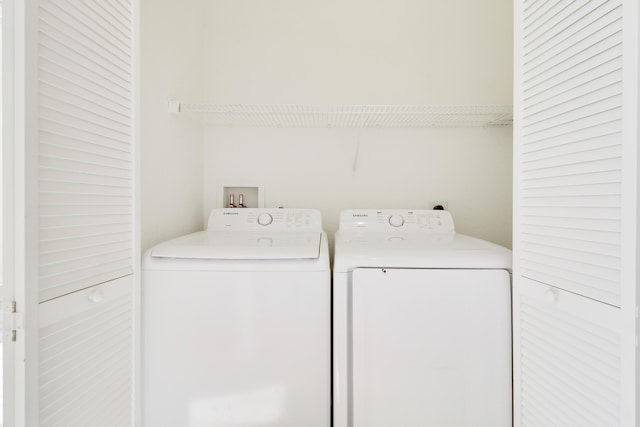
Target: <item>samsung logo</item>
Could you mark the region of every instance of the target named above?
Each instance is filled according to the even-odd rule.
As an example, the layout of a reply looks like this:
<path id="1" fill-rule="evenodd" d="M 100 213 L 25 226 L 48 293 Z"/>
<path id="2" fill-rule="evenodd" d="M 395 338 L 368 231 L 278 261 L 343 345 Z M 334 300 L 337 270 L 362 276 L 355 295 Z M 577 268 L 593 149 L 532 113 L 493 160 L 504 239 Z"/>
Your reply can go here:
<path id="1" fill-rule="evenodd" d="M 223 212 L 223 215 L 236 215 L 236 216 L 240 214 L 237 212 Z"/>

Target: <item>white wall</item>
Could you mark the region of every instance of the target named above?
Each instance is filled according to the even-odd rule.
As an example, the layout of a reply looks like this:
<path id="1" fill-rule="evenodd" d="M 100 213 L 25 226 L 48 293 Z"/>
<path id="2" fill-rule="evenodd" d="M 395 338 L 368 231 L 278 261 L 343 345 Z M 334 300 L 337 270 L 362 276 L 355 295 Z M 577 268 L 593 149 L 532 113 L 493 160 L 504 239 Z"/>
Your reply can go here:
<path id="1" fill-rule="evenodd" d="M 203 62 L 204 40 L 204 3 L 200 0 L 181 1 L 169 0 L 141 0 L 141 198 L 142 249 L 145 250 L 156 243 L 173 237 L 202 229 L 203 165 L 202 161 L 203 133 L 201 118 L 187 115 L 170 115 L 167 110 L 167 99 L 174 98 L 194 99 L 200 97 L 204 86 Z"/>
<path id="2" fill-rule="evenodd" d="M 207 0 L 207 94 L 211 102 L 225 103 L 398 104 L 441 105 L 512 104 L 512 0 L 334 0 L 312 1 L 286 0 Z"/>
<path id="3" fill-rule="evenodd" d="M 446 2 L 430 0 L 326 0 L 318 3 L 293 0 L 208 0 L 205 55 L 207 101 L 214 103 L 324 104 L 507 105 L 512 104 L 512 6 L 510 0 L 459 0 Z M 351 174 L 357 129 L 244 129 L 208 128 L 204 136 L 204 216 L 219 202 L 219 186 L 255 183 L 264 187 L 266 207 L 283 200 L 291 207 L 320 207 L 328 233 L 334 233 L 340 209 L 362 207 L 430 208 L 429 200 L 447 199 L 458 230 L 511 247 L 511 128 L 404 129 L 363 129 L 358 173 Z"/>
<path id="4" fill-rule="evenodd" d="M 265 205 L 273 207 L 278 202 L 285 202 L 288 207 L 321 208 L 325 228 L 331 235 L 337 230 L 339 210 L 349 208 L 390 208 L 429 209 L 433 200 L 446 200 L 459 232 L 487 239 L 505 246 L 511 247 L 511 160 L 511 128 L 476 128 L 363 130 L 356 173 L 353 173 L 357 131 L 353 129 L 243 129 L 209 128 L 205 136 L 205 213 L 222 204 L 220 185 L 250 184 L 264 187 Z"/>

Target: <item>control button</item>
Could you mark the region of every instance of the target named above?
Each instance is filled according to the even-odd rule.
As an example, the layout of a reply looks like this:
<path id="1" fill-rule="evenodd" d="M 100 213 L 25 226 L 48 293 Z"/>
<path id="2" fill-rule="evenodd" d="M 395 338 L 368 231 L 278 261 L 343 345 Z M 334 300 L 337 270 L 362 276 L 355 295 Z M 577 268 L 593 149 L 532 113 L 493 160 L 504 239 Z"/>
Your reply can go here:
<path id="1" fill-rule="evenodd" d="M 260 237 L 257 239 L 257 243 L 258 247 L 272 247 L 273 245 L 273 239 L 272 239 L 269 237 Z"/>
<path id="2" fill-rule="evenodd" d="M 261 226 L 266 226 L 272 223 L 273 221 L 273 216 L 268 213 L 263 213 L 258 216 L 257 220 L 258 224 L 263 225 Z"/>
<path id="3" fill-rule="evenodd" d="M 404 218 L 400 215 L 391 215 L 388 220 L 389 224 L 393 227 L 400 227 L 404 225 Z"/>

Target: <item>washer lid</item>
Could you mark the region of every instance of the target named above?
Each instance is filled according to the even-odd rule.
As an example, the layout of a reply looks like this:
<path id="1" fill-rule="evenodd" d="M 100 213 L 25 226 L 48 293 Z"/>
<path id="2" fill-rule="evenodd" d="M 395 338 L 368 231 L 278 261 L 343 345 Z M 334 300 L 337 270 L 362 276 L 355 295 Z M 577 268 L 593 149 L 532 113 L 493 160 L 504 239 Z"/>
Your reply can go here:
<path id="1" fill-rule="evenodd" d="M 228 260 L 264 260 L 287 259 L 319 259 L 320 252 L 321 232 L 256 232 L 248 231 L 244 232 L 234 231 L 203 231 L 164 242 L 151 249 L 150 255 L 154 258 L 209 259 Z"/>

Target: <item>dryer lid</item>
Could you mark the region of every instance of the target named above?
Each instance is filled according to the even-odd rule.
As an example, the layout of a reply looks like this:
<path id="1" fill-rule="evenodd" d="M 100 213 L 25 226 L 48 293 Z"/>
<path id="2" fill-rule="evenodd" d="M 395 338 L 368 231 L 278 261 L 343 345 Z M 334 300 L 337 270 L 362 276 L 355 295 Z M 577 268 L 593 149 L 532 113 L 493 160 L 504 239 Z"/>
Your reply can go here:
<path id="1" fill-rule="evenodd" d="M 511 269 L 511 251 L 505 248 L 483 240 L 456 233 L 452 217 L 448 211 L 436 210 L 404 210 L 392 209 L 370 210 L 342 210 L 340 218 L 340 227 L 335 236 L 334 272 L 346 272 L 359 267 L 416 268 L 450 268 Z"/>
<path id="2" fill-rule="evenodd" d="M 267 232 L 203 231 L 167 241 L 152 248 L 150 255 L 154 258 L 207 259 L 214 260 L 265 260 L 288 259 L 317 259 L 320 255 L 321 232 Z"/>
<path id="3" fill-rule="evenodd" d="M 449 234 L 410 233 L 348 232 L 336 232 L 335 243 L 334 272 L 346 272 L 356 268 L 398 268 L 503 269 L 510 270 L 512 265 L 512 255 L 510 250 L 490 242 L 457 233 Z"/>

